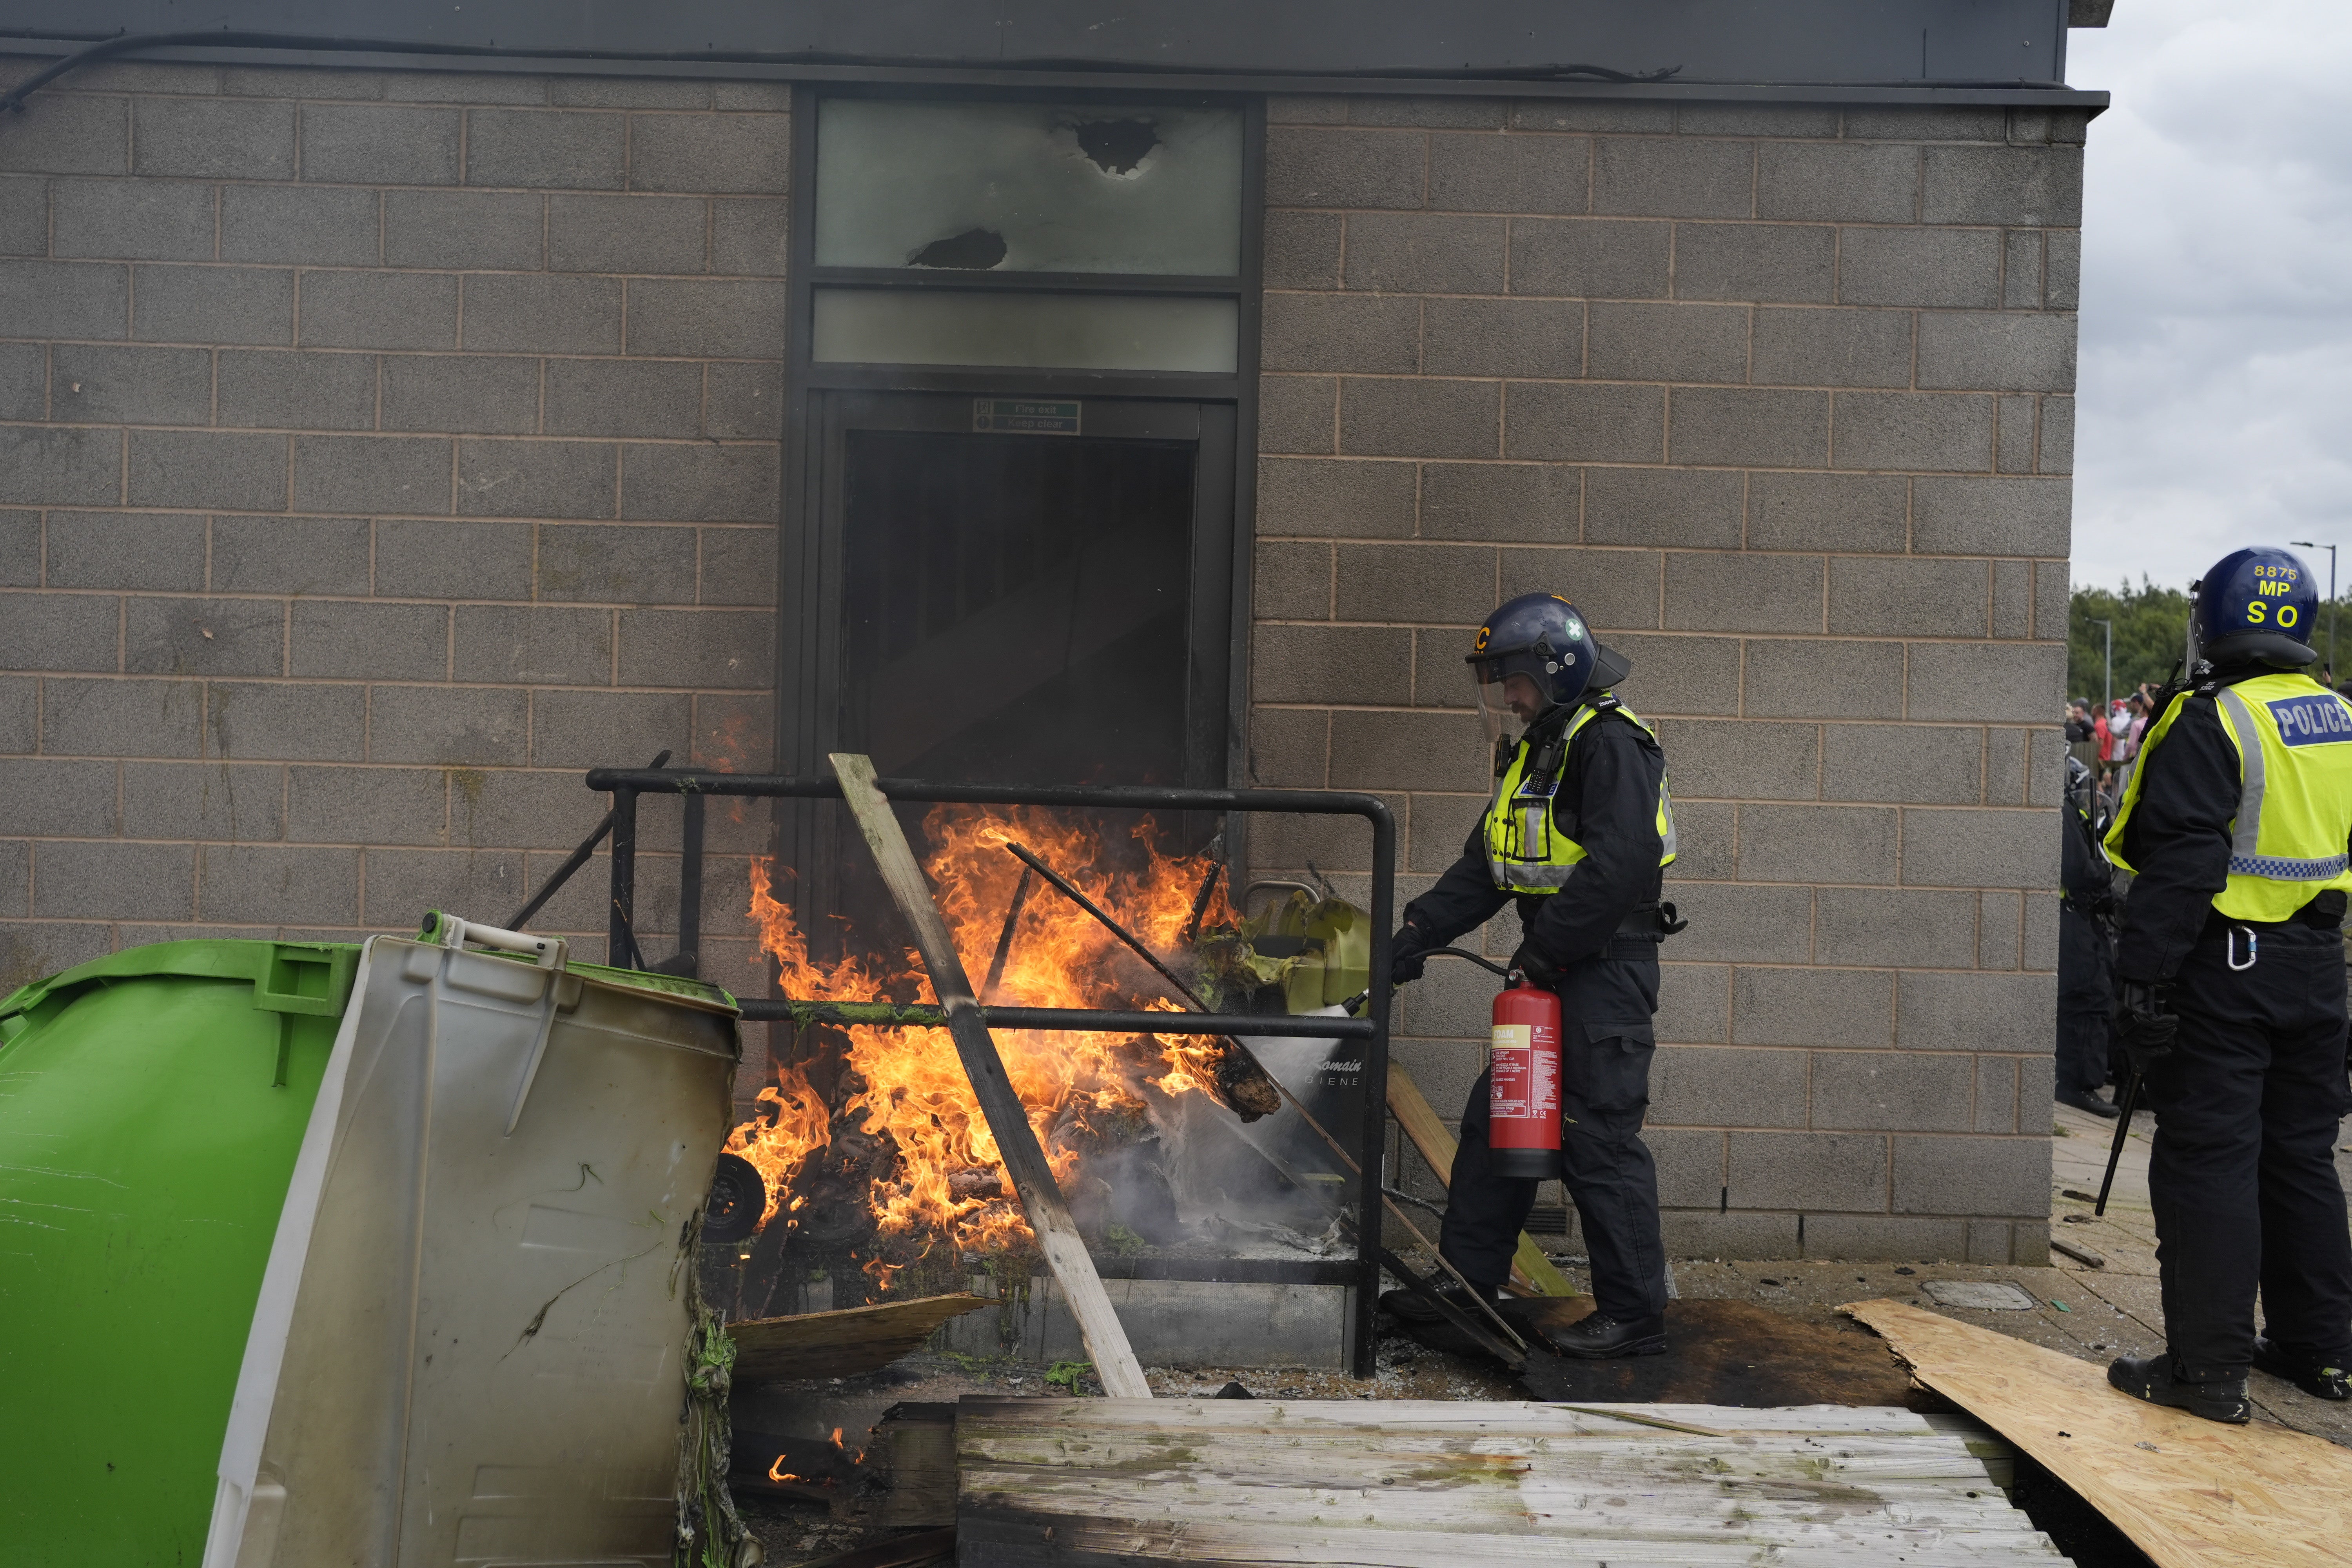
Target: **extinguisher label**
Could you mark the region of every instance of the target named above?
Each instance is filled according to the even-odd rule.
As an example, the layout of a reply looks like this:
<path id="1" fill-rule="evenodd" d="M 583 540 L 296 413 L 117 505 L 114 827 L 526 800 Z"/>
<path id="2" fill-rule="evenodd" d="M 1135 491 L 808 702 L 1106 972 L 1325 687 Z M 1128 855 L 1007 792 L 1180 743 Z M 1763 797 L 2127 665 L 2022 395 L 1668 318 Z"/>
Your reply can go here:
<path id="1" fill-rule="evenodd" d="M 1495 1117 L 1507 1120 L 1535 1115 L 1536 1079 L 1533 1026 L 1525 1024 L 1496 1024 L 1492 1026 L 1490 1110 Z"/>

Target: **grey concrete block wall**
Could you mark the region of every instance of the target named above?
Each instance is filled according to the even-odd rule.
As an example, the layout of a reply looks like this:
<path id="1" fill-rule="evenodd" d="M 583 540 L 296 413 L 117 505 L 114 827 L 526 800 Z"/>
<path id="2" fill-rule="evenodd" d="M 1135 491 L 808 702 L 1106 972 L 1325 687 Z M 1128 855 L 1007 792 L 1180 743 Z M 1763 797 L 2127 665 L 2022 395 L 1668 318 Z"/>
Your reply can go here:
<path id="1" fill-rule="evenodd" d="M 1560 591 L 1637 662 L 1622 695 L 1662 731 L 1679 801 L 1683 855 L 1667 886 L 1695 923 L 1668 944 L 1651 1119 L 1674 1238 L 1717 1252 L 2036 1261 L 2046 1258 L 2052 956 L 2033 922 L 2056 879 L 2056 824 L 2025 780 L 2034 729 L 2055 724 L 2063 697 L 2082 143 L 2079 116 L 1549 102 L 1465 116 L 1457 106 L 1322 97 L 1272 104 L 1249 774 L 1258 784 L 1378 789 L 1399 805 L 1405 898 L 1453 859 L 1489 784 L 1460 656 L 1487 607 L 1517 591 Z M 1397 1055 L 1451 1118 L 1479 1064 L 1486 982 L 1433 976 L 1402 1003 Z M 1306 874 L 1307 853 L 1271 833 L 1252 850 L 1255 875 Z M 1347 885 L 1365 858 L 1324 843 L 1313 868 Z"/>
<path id="2" fill-rule="evenodd" d="M 430 906 L 503 921 L 601 814 L 580 772 L 671 751 L 710 765 L 767 766 L 790 115 L 782 87 L 147 64 L 69 76 L 0 125 L 0 989 L 127 943 L 198 933 L 340 935 L 406 929 Z M 717 809 L 704 929 L 715 979 L 746 991 L 761 984 L 743 918 L 747 828 Z M 646 816 L 646 948 L 660 957 L 676 925 L 676 804 L 653 802 Z M 541 922 L 604 958 L 601 857 Z M 39 63 L 0 58 L 0 84 Z"/>

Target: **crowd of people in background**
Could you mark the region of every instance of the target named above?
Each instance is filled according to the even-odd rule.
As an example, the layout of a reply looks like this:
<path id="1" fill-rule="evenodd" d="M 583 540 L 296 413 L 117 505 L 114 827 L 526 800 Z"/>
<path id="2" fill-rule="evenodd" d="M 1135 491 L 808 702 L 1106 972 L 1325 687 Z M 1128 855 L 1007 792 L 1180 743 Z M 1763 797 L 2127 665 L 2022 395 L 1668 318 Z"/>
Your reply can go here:
<path id="1" fill-rule="evenodd" d="M 2098 816 L 2110 817 L 2120 799 L 2132 763 L 2139 752 L 2158 694 L 2156 687 L 2145 682 L 2131 693 L 2103 707 L 2084 697 L 2071 700 L 2064 724 L 2070 754 L 2092 773 L 2103 808 Z"/>

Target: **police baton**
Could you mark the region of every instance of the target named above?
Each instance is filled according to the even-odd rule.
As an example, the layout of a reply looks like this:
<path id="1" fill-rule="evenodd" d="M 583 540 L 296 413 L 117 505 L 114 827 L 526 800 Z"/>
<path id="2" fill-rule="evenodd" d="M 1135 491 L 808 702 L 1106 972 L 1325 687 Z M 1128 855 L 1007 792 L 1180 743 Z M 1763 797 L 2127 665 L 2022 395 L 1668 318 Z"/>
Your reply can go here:
<path id="1" fill-rule="evenodd" d="M 2132 1125 L 2132 1120 L 2142 1081 L 2142 1074 L 2136 1064 L 2129 1068 L 2117 1100 L 2118 1124 L 2095 1207 L 2095 1215 L 2103 1217 L 2122 1153 Z"/>

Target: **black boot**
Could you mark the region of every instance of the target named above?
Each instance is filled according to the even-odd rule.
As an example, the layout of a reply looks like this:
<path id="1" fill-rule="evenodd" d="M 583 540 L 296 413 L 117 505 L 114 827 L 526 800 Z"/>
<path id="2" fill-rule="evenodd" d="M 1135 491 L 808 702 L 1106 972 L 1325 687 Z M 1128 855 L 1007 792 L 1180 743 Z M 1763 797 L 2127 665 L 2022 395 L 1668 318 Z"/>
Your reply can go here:
<path id="1" fill-rule="evenodd" d="M 2170 1354 L 2119 1358 L 2111 1363 L 2107 1373 L 2110 1384 L 2131 1396 L 2157 1405 L 2179 1408 L 2210 1421 L 2243 1425 L 2251 1419 L 2251 1406 L 2243 1376 L 2193 1382 L 2181 1378 Z"/>
<path id="2" fill-rule="evenodd" d="M 1577 1359 L 1613 1359 L 1662 1353 L 1666 1348 L 1665 1324 L 1662 1314 L 1622 1321 L 1596 1312 L 1563 1328 L 1545 1331 L 1544 1339 L 1561 1354 Z"/>
<path id="3" fill-rule="evenodd" d="M 2313 1397 L 2338 1403 L 2352 1398 L 2352 1381 L 2347 1381 L 2347 1372 L 2345 1366 L 2328 1363 L 2344 1359 L 2304 1355 L 2284 1350 L 2265 1337 L 2258 1336 L 2253 1342 L 2252 1363 L 2255 1368 L 2292 1383 Z"/>
<path id="4" fill-rule="evenodd" d="M 1441 1313 L 1417 1292 L 1406 1288 L 1385 1291 L 1380 1299 L 1380 1305 L 1399 1319 L 1412 1323 L 1429 1324 L 1444 1321 Z M 1474 1321 L 1486 1328 L 1488 1321 L 1473 1298 L 1458 1281 L 1449 1280 L 1437 1288 L 1436 1294 Z M 1490 1303 L 1506 1299 L 1498 1289 L 1485 1292 Z"/>
<path id="5" fill-rule="evenodd" d="M 2055 1096 L 2058 1102 L 2105 1119 L 2115 1119 L 2119 1113 L 2118 1107 L 2087 1089 L 2061 1089 Z"/>

